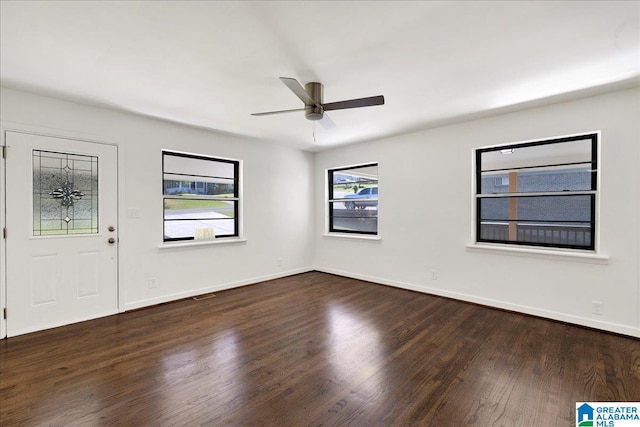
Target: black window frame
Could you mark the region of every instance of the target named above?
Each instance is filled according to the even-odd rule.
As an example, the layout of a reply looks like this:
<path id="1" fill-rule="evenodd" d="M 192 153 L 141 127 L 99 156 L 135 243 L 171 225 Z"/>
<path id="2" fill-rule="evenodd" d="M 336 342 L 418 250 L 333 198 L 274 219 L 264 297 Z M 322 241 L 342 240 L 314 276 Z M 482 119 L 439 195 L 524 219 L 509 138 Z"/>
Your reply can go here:
<path id="1" fill-rule="evenodd" d="M 333 188 L 334 174 L 341 171 L 372 167 L 377 167 L 379 166 L 378 162 L 371 162 L 373 163 L 360 164 L 327 169 L 328 201 L 328 222 L 329 224 L 328 229 L 329 233 L 333 233 L 376 236 L 378 235 L 378 227 L 377 223 L 378 219 L 378 209 L 376 209 L 376 231 L 364 231 L 340 229 L 336 229 L 334 226 L 334 203 L 343 199 L 334 199 Z M 379 180 L 378 175 L 376 178 L 376 187 Z"/>
<path id="2" fill-rule="evenodd" d="M 493 243 L 518 246 L 528 246 L 561 249 L 568 249 L 590 251 L 596 251 L 597 227 L 598 175 L 598 152 L 599 132 L 591 132 L 583 134 L 526 142 L 508 144 L 485 148 L 475 149 L 475 243 Z M 496 198 L 511 198 L 516 197 L 520 198 L 553 197 L 590 197 L 590 215 L 589 226 L 590 240 L 588 245 L 581 244 L 537 242 L 531 241 L 518 241 L 501 239 L 483 238 L 481 234 L 481 203 L 484 198 L 497 196 L 492 194 L 482 194 L 482 173 L 489 171 L 493 172 L 498 170 L 482 170 L 482 154 L 487 152 L 515 150 L 519 148 L 531 147 L 583 140 L 591 140 L 591 179 L 590 190 L 578 191 L 573 191 L 567 194 L 563 191 L 556 191 L 540 192 L 536 194 L 529 194 L 525 192 L 499 193 Z M 520 170 L 538 167 L 571 166 L 571 163 L 559 163 L 557 164 L 542 164 L 534 166 L 526 166 L 519 168 L 510 168 L 504 170 Z M 515 220 L 523 223 L 527 220 Z"/>
<path id="3" fill-rule="evenodd" d="M 165 204 L 165 199 L 200 200 L 213 200 L 230 201 L 234 202 L 234 234 L 228 234 L 216 235 L 215 239 L 234 238 L 238 238 L 240 234 L 240 160 L 221 158 L 206 155 L 186 153 L 168 150 L 162 150 L 161 154 L 162 158 L 162 186 L 163 212 L 163 242 L 190 241 L 196 240 L 195 236 L 189 237 L 179 237 L 175 238 L 167 237 L 165 232 L 165 228 L 167 221 L 173 221 L 166 219 Z M 165 156 L 171 156 L 231 164 L 233 165 L 233 198 L 226 197 L 206 196 L 194 197 L 169 195 L 165 194 L 165 174 L 171 173 L 165 171 Z M 198 175 L 192 175 L 184 174 L 185 177 L 190 178 L 198 177 Z M 195 218 L 192 220 L 203 219 L 201 218 Z M 174 172 L 170 174 L 176 175 Z"/>

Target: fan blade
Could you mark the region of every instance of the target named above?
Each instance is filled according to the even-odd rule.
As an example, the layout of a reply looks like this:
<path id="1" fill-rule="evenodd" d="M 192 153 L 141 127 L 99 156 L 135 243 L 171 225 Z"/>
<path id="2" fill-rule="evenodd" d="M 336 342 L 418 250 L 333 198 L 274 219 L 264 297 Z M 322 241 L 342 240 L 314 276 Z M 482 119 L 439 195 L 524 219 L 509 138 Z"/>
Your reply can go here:
<path id="1" fill-rule="evenodd" d="M 323 109 L 327 111 L 354 108 L 382 105 L 384 104 L 384 96 L 380 95 L 378 96 L 368 97 L 335 102 L 323 104 Z"/>
<path id="2" fill-rule="evenodd" d="M 336 125 L 335 124 L 326 113 L 324 113 L 322 118 L 319 122 L 325 130 L 333 129 Z"/>
<path id="3" fill-rule="evenodd" d="M 280 79 L 300 100 L 306 105 L 316 105 L 316 101 L 312 99 L 310 95 L 306 92 L 303 86 L 294 78 L 280 77 Z"/>
<path id="4" fill-rule="evenodd" d="M 283 110 L 277 111 L 254 113 L 250 114 L 253 116 L 258 116 L 271 115 L 285 113 L 301 111 L 302 111 L 306 110 L 303 108 L 299 108 L 297 109 Z"/>

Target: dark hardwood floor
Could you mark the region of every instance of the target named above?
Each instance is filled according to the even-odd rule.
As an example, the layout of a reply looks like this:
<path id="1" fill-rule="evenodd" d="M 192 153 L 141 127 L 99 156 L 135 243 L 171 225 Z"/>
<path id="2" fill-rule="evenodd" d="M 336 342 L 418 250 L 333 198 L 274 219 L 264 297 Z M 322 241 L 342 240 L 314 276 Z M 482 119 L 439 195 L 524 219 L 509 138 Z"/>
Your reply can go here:
<path id="1" fill-rule="evenodd" d="M 186 300 L 0 341 L 0 425 L 165 426 L 321 426 L 342 425 L 367 426 L 574 426 L 576 401 L 640 401 L 640 340 L 317 272 L 313 272 L 219 293 L 216 297 L 200 301 Z"/>

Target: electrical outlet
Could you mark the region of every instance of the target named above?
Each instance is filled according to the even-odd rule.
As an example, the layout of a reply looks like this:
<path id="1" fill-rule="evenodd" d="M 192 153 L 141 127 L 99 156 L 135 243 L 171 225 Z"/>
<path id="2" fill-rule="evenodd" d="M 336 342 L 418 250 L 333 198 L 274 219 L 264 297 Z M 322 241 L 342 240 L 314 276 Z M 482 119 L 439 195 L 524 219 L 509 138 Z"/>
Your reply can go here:
<path id="1" fill-rule="evenodd" d="M 592 301 L 592 313 L 598 315 L 603 315 L 604 313 L 604 303 L 599 301 Z"/>
<path id="2" fill-rule="evenodd" d="M 437 270 L 431 270 L 431 280 L 437 280 L 438 278 L 438 274 Z"/>
<path id="3" fill-rule="evenodd" d="M 157 279 L 155 278 L 152 278 L 148 279 L 148 285 L 149 289 L 152 289 L 157 288 Z"/>

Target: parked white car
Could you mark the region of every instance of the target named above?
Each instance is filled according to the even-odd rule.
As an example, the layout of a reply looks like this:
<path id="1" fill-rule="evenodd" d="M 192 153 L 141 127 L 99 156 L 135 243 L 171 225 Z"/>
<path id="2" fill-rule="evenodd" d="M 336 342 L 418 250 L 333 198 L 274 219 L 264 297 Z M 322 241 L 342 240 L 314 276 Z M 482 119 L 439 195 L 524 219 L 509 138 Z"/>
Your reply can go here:
<path id="1" fill-rule="evenodd" d="M 377 206 L 378 200 L 378 187 L 370 187 L 362 189 L 356 193 L 352 194 L 348 194 L 343 197 L 346 199 L 358 199 L 351 201 L 345 201 L 345 207 L 348 209 L 364 209 L 368 206 Z"/>

